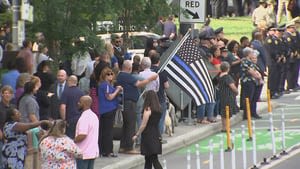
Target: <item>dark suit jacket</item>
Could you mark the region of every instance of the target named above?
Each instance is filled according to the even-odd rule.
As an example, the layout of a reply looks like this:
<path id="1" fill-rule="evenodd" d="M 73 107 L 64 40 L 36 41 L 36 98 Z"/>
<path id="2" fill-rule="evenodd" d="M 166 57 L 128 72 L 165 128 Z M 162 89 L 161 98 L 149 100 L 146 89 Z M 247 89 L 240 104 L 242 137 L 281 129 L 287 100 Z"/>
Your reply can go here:
<path id="1" fill-rule="evenodd" d="M 50 92 L 55 94 L 51 97 L 50 98 L 50 117 L 54 119 L 61 119 L 60 116 L 59 110 L 60 104 L 60 98 L 58 98 L 57 90 L 58 88 L 58 82 L 55 83 L 55 84 L 50 87 Z M 67 87 L 68 89 L 67 83 L 66 83 L 64 87 L 64 91 Z"/>

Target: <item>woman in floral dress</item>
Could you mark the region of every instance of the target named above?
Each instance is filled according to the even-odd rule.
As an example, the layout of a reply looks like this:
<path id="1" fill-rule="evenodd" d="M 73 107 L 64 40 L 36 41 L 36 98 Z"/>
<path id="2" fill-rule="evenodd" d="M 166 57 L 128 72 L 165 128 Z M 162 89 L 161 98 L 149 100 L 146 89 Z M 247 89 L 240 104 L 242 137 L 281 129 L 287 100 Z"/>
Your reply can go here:
<path id="1" fill-rule="evenodd" d="M 31 123 L 22 123 L 20 122 L 21 116 L 20 112 L 16 109 L 12 108 L 7 111 L 7 119 L 3 129 L 3 131 L 6 141 L 4 144 L 2 151 L 4 162 L 5 168 L 14 169 L 22 169 L 24 168 L 24 164 L 27 151 L 27 136 L 26 131 L 33 128 L 37 127 L 43 124 L 47 125 L 48 123 L 49 122 L 44 120 L 42 121 Z"/>
<path id="2" fill-rule="evenodd" d="M 74 158 L 81 158 L 82 155 L 79 148 L 77 146 L 73 141 L 72 139 L 65 135 L 66 126 L 66 122 L 62 120 L 56 120 L 46 136 L 42 138 L 39 146 L 41 152 L 42 166 L 43 169 L 76 169 L 76 159 Z"/>

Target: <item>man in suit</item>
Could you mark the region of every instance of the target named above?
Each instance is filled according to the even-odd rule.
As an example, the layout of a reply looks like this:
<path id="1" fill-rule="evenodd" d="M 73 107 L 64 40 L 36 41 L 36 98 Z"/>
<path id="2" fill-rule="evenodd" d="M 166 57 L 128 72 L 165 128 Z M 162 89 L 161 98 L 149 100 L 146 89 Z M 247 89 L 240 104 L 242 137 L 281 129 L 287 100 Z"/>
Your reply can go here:
<path id="1" fill-rule="evenodd" d="M 67 87 L 68 89 L 68 85 L 66 84 L 67 74 L 65 70 L 62 69 L 57 72 L 57 82 L 50 88 L 50 92 L 54 94 L 50 99 L 51 106 L 50 107 L 51 110 L 50 115 L 51 113 L 50 117 L 53 119 L 60 119 L 59 110 L 60 99 L 62 94 Z"/>
<path id="2" fill-rule="evenodd" d="M 111 42 L 113 45 L 114 51 L 114 55 L 116 56 L 118 60 L 119 67 L 120 69 L 124 61 L 124 56 L 126 52 L 126 51 L 123 45 L 123 38 L 115 34 L 112 34 L 111 37 Z"/>

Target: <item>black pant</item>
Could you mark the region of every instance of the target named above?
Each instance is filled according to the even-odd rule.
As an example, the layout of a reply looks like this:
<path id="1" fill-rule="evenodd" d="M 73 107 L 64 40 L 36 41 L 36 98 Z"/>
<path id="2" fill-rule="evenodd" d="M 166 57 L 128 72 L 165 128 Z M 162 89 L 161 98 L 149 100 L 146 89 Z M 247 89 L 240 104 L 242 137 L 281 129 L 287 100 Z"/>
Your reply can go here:
<path id="1" fill-rule="evenodd" d="M 123 121 L 122 136 L 120 143 L 120 148 L 122 148 L 126 150 L 132 150 L 133 148 L 133 144 L 132 137 L 133 137 L 135 133 L 136 121 L 136 102 L 129 100 L 125 100 L 124 103 L 124 110 L 122 113 L 123 117 Z"/>
<path id="2" fill-rule="evenodd" d="M 113 153 L 113 124 L 116 111 L 117 110 L 113 110 L 113 111 L 102 114 L 100 120 L 101 118 L 100 128 L 101 132 L 100 133 L 101 138 L 100 143 L 100 149 L 101 154 L 109 155 L 109 154 Z"/>
<path id="3" fill-rule="evenodd" d="M 212 0 L 211 2 L 212 12 L 212 16 L 215 18 L 220 18 L 222 16 L 221 11 L 221 5 L 222 1 L 220 0 Z"/>
<path id="4" fill-rule="evenodd" d="M 75 137 L 76 127 L 78 119 L 76 120 L 67 120 L 66 135 L 72 139 L 76 138 Z"/>
<path id="5" fill-rule="evenodd" d="M 285 87 L 285 81 L 287 80 L 287 76 L 288 64 L 286 63 L 280 63 L 280 68 L 279 72 L 280 76 L 279 83 L 279 92 L 283 92 L 285 90 L 284 85 Z"/>
<path id="6" fill-rule="evenodd" d="M 297 72 L 299 71 L 299 67 L 297 62 L 295 61 L 291 63 L 288 63 L 288 67 L 287 80 L 288 87 L 286 88 L 290 89 L 294 89 L 296 87 L 298 78 Z"/>
<path id="7" fill-rule="evenodd" d="M 273 94 L 279 92 L 279 86 L 280 76 L 280 72 L 281 68 L 279 64 L 273 61 L 272 61 L 271 65 L 269 69 L 268 84 L 268 88 L 270 89 L 271 95 L 275 95 Z"/>
<path id="8" fill-rule="evenodd" d="M 246 81 L 248 82 L 243 82 L 241 83 L 242 87 L 242 99 L 244 111 L 244 117 L 247 117 L 246 104 L 246 98 L 249 98 L 250 105 L 250 109 L 251 113 L 252 116 L 257 114 L 256 111 L 257 104 L 257 100 L 255 99 L 259 98 L 258 93 L 259 95 L 259 92 L 256 87 L 257 87 L 254 81 Z"/>
<path id="9" fill-rule="evenodd" d="M 153 155 L 145 156 L 145 164 L 144 169 L 152 169 L 152 167 L 153 165 L 154 169 L 162 169 L 162 167 L 158 159 L 158 157 L 156 153 L 155 155 Z"/>

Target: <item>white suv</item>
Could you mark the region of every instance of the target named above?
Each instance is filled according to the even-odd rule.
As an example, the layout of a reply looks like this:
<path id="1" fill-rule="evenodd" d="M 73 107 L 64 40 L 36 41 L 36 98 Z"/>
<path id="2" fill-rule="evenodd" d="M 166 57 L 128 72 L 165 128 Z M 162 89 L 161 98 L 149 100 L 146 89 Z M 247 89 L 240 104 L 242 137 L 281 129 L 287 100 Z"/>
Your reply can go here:
<path id="1" fill-rule="evenodd" d="M 153 40 L 157 40 L 161 38 L 161 36 L 157 34 L 150 32 L 128 32 L 129 36 L 129 42 L 131 42 L 127 45 L 129 46 L 127 50 L 131 55 L 132 56 L 138 55 L 142 58 L 141 59 L 144 57 L 144 53 L 146 42 L 148 38 L 152 38 Z M 105 41 L 103 42 L 111 42 L 111 34 L 98 34 L 100 35 L 96 35 Z M 123 33 L 113 33 L 121 36 L 122 36 Z"/>

